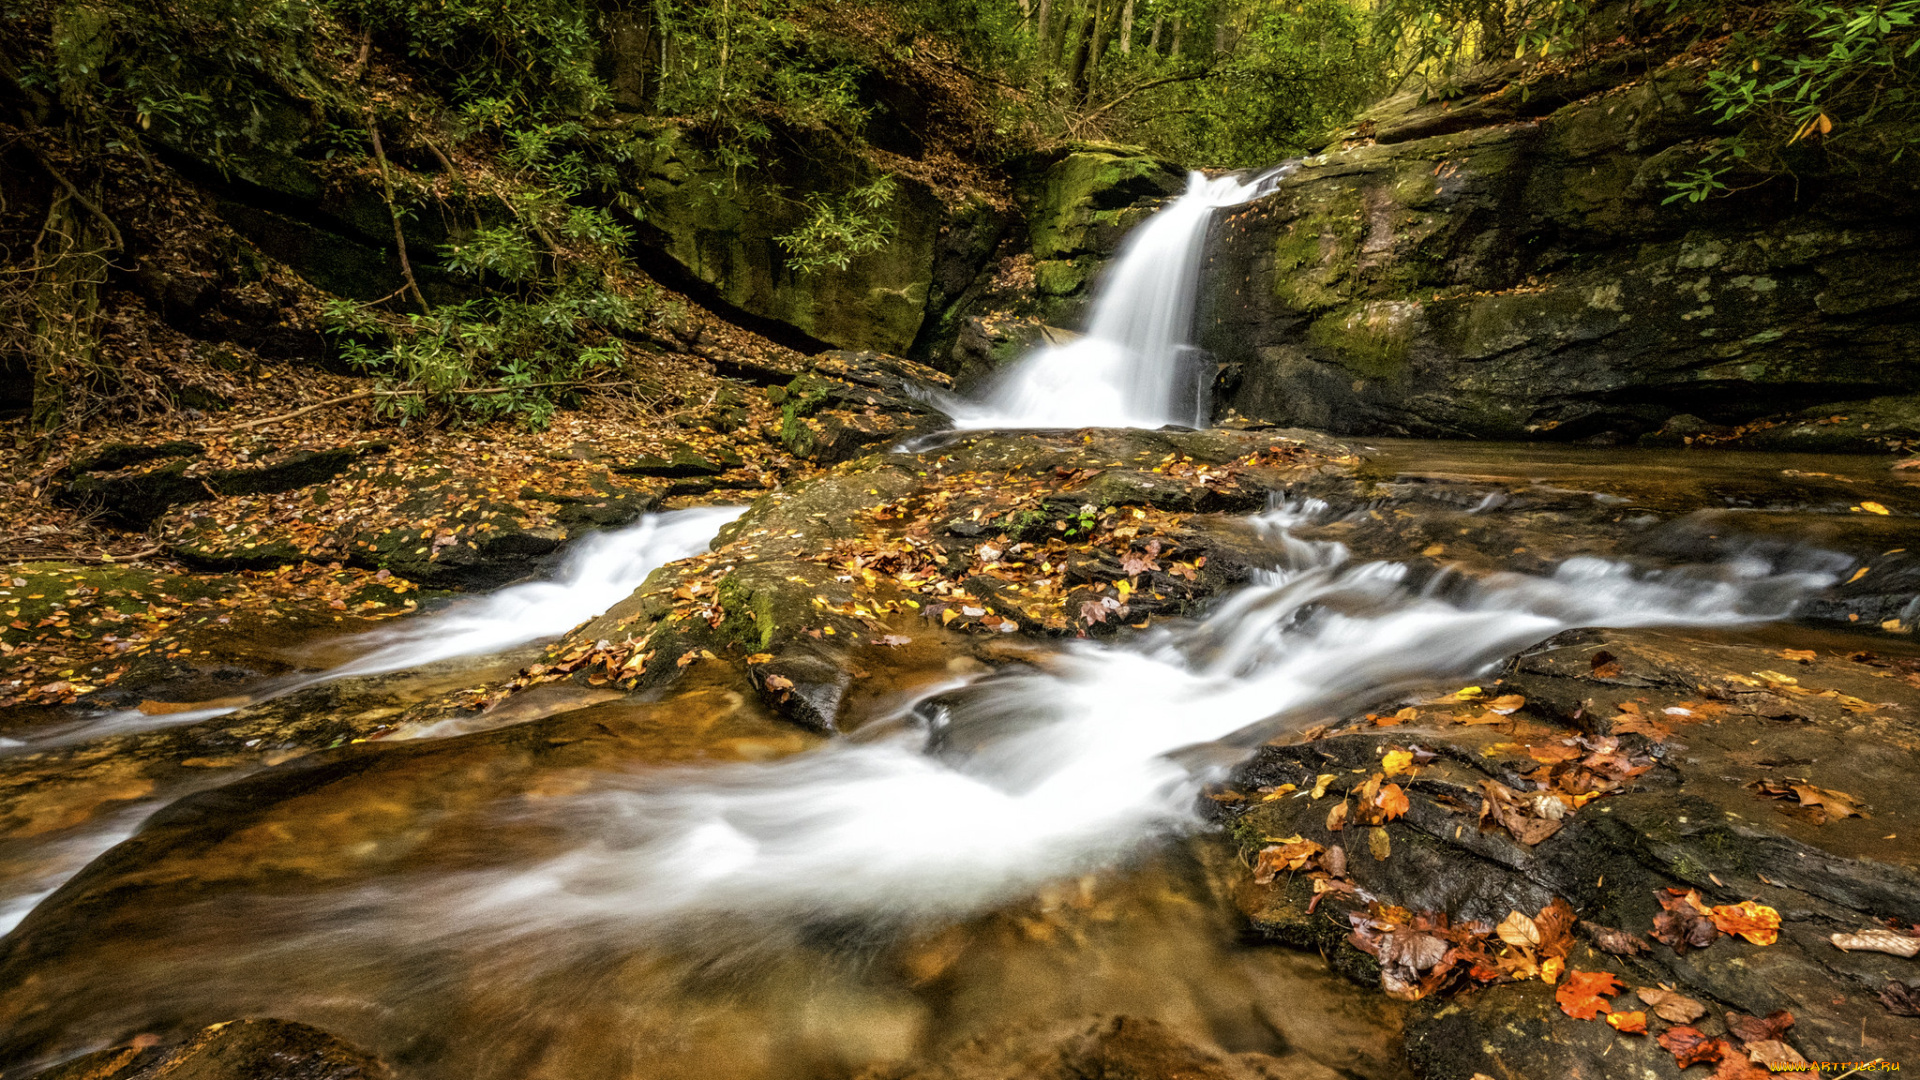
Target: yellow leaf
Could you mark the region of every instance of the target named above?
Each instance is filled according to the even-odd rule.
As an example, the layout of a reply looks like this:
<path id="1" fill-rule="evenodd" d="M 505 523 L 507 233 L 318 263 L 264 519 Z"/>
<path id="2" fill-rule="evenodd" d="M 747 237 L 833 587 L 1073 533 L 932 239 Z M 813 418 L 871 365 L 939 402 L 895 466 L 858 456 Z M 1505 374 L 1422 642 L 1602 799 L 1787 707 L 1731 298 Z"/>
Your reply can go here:
<path id="1" fill-rule="evenodd" d="M 1485 693 L 1482 688 L 1477 686 L 1470 686 L 1457 691 L 1454 696 L 1458 699 L 1463 700 L 1471 700 L 1481 696 Z"/>
<path id="2" fill-rule="evenodd" d="M 1412 752 L 1407 750 L 1393 750 L 1384 755 L 1382 761 L 1382 768 L 1385 776 L 1394 776 L 1407 771 L 1411 766 L 1413 758 Z"/>
<path id="3" fill-rule="evenodd" d="M 1337 774 L 1318 774 L 1310 795 L 1314 799 L 1318 799 L 1324 796 L 1330 783 L 1337 778 Z"/>
<path id="4" fill-rule="evenodd" d="M 1848 579 L 1847 584 L 1851 584 L 1858 581 L 1869 572 L 1870 567 L 1861 567 Z"/>
<path id="5" fill-rule="evenodd" d="M 1550 957 L 1542 963 L 1539 976 L 1542 981 L 1549 984 L 1555 983 L 1564 967 L 1564 960 L 1559 957 Z"/>
<path id="6" fill-rule="evenodd" d="M 1868 501 L 1863 501 L 1859 506 L 1854 509 L 1877 515 L 1884 516 L 1890 515 L 1890 510 L 1883 505 L 1876 502 Z"/>
<path id="7" fill-rule="evenodd" d="M 1283 797 L 1295 791 L 1297 786 L 1289 783 L 1280 785 L 1263 795 L 1261 802 L 1269 802 Z M 1298 838 L 1294 840 L 1286 842 L 1296 842 Z"/>

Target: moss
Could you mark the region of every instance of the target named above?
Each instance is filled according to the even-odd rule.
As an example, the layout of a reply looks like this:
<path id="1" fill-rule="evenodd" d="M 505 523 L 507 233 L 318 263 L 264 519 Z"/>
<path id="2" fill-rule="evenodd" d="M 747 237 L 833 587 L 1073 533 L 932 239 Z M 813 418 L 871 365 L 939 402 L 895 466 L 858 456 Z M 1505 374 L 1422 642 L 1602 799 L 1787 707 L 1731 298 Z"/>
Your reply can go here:
<path id="1" fill-rule="evenodd" d="M 1086 283 L 1094 267 L 1093 261 L 1084 257 L 1072 261 L 1056 260 L 1042 261 L 1035 265 L 1035 287 L 1040 293 L 1058 296 L 1066 296 L 1078 293 Z"/>
<path id="2" fill-rule="evenodd" d="M 1421 322 L 1419 304 L 1402 301 L 1374 301 L 1323 317 L 1309 327 L 1308 336 L 1313 343 L 1332 352 L 1346 369 L 1364 378 L 1394 378 L 1404 373 L 1410 353 L 1412 339 Z"/>

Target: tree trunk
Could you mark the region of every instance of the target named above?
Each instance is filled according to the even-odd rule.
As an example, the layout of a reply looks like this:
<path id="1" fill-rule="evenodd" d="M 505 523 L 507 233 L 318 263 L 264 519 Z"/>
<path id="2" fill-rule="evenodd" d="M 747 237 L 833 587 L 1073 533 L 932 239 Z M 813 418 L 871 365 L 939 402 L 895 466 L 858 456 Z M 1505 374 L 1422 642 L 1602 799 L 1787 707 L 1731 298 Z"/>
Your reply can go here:
<path id="1" fill-rule="evenodd" d="M 1089 2 L 1080 21 L 1079 33 L 1073 51 L 1068 80 L 1076 100 L 1084 100 L 1089 87 L 1089 66 L 1097 23 L 1097 6 Z"/>
<path id="2" fill-rule="evenodd" d="M 1035 39 L 1038 44 L 1037 52 L 1044 55 L 1049 39 L 1049 33 L 1051 0 L 1038 0 L 1035 34 Z"/>
<path id="3" fill-rule="evenodd" d="M 1165 16 L 1156 16 L 1150 35 L 1148 46 L 1148 52 L 1158 56 L 1161 43 L 1162 36 L 1166 21 Z"/>
<path id="4" fill-rule="evenodd" d="M 1121 54 L 1130 56 L 1132 49 L 1132 43 L 1135 18 L 1135 6 L 1136 0 L 1125 0 L 1124 6 L 1121 17 L 1121 26 L 1119 48 Z"/>

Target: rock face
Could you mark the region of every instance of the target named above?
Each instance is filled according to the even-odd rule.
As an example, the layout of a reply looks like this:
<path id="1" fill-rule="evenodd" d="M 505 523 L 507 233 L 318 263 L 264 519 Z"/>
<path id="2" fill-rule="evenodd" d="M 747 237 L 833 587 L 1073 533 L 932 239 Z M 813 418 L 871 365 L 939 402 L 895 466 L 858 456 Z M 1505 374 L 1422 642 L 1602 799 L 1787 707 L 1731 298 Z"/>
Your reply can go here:
<path id="1" fill-rule="evenodd" d="M 1222 219 L 1202 301 L 1199 339 L 1229 366 L 1222 402 L 1248 416 L 1348 433 L 1624 441 L 1654 431 L 1679 413 L 1725 426 L 1817 405 L 1912 393 L 1919 388 L 1919 227 L 1912 170 L 1883 161 L 1794 162 L 1799 175 L 1699 203 L 1673 201 L 1670 184 L 1699 166 L 1698 140 L 1720 133 L 1699 115 L 1698 69 L 1671 64 L 1625 81 L 1619 68 L 1540 79 L 1526 90 L 1496 81 L 1473 87 L 1463 102 L 1388 101 L 1343 145 L 1308 160 L 1268 198 Z"/>
<path id="2" fill-rule="evenodd" d="M 1177 169 L 1134 148 L 1104 144 L 1075 144 L 1063 150 L 1014 162 L 1015 197 L 1025 229 L 1010 229 L 994 263 L 968 283 L 955 305 L 924 331 L 914 354 L 964 379 L 977 378 L 1017 358 L 1041 339 L 1044 327 L 1077 326 L 1099 271 L 1117 250 L 1125 234 L 1181 189 L 1182 180 Z"/>

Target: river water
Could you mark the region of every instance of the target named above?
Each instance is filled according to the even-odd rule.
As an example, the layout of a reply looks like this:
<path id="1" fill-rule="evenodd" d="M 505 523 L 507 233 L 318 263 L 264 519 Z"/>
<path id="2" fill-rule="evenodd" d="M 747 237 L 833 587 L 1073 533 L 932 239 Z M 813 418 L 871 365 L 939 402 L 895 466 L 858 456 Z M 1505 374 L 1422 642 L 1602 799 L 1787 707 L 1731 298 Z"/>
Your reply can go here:
<path id="1" fill-rule="evenodd" d="M 1198 618 L 1108 642 L 1064 642 L 999 668 L 956 659 L 912 678 L 877 671 L 851 738 L 823 740 L 770 717 L 739 677 L 697 666 L 663 693 L 569 698 L 481 728 L 439 728 L 274 768 L 239 766 L 45 835 L 10 838 L 0 862 L 0 903 L 21 924 L 0 955 L 33 981 L 0 988 L 0 1076 L 149 1033 L 169 1036 L 242 1015 L 317 1023 L 420 1078 L 814 1078 L 942 1064 L 953 1077 L 1000 1075 L 1063 1031 L 1107 1014 L 1146 1017 L 1223 1052 L 1272 1054 L 1311 1075 L 1399 1077 L 1395 1007 L 1326 973 L 1316 959 L 1242 941 L 1230 852 L 1200 815 L 1201 791 L 1258 745 L 1324 720 L 1486 674 L 1505 657 L 1572 627 L 1660 627 L 1710 633 L 1778 624 L 1850 565 L 1808 543 L 1704 544 L 1677 557 L 1591 543 L 1571 554 L 1435 573 L 1416 568 L 1413 551 L 1358 550 L 1336 534 L 1387 535 L 1380 514 L 1301 499 L 1246 519 L 1270 566 Z M 1106 285 L 1085 339 L 1035 355 L 977 406 L 954 406 L 964 427 L 1195 422 L 1205 405 L 1182 366 L 1196 264 L 1213 209 L 1254 196 L 1258 184 L 1196 177 L 1187 194 L 1137 232 Z M 1837 477 L 1858 461 L 1401 443 L 1372 447 L 1381 479 L 1448 489 L 1455 504 L 1401 515 L 1454 526 L 1544 491 L 1616 523 L 1643 506 L 1847 516 L 1781 477 Z M 327 669 L 256 689 L 256 698 L 430 670 L 458 684 L 608 608 L 664 562 L 697 553 L 738 508 L 665 514 L 585 543 L 555 580 L 518 586 L 350 643 L 314 643 Z M 130 733 L 123 717 L 58 737 L 68 744 Z"/>

